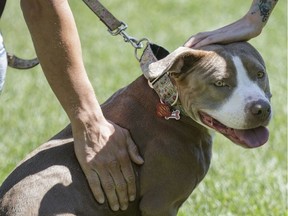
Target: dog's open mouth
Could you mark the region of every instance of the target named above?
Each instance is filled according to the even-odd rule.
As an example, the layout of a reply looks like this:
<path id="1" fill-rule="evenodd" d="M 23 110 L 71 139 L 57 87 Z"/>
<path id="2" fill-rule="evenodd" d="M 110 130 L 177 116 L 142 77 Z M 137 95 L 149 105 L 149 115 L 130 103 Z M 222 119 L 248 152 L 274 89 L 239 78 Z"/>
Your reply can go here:
<path id="1" fill-rule="evenodd" d="M 242 130 L 230 128 L 224 125 L 215 119 L 205 113 L 201 112 L 199 112 L 201 121 L 206 125 L 211 128 L 222 134 L 228 138 L 235 143 L 247 148 L 255 148 L 261 146 L 267 142 L 269 137 L 269 132 L 267 128 L 263 126 L 251 129 L 244 129 Z"/>

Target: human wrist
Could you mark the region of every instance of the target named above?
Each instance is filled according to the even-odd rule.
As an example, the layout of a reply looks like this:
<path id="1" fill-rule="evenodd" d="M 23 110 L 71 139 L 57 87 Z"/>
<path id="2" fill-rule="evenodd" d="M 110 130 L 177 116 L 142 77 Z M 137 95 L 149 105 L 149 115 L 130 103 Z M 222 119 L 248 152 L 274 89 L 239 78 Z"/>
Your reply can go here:
<path id="1" fill-rule="evenodd" d="M 95 125 L 96 124 L 102 122 L 106 120 L 99 104 L 93 91 L 93 94 L 89 93 L 90 94 L 82 95 L 78 101 L 76 102 L 71 104 L 71 107 L 68 116 L 72 125 L 75 129 L 79 129 L 79 127 L 85 127 L 91 124 Z"/>
<path id="2" fill-rule="evenodd" d="M 261 33 L 264 26 L 264 25 L 260 18 L 257 14 L 249 13 L 248 13 L 241 19 L 244 19 L 244 21 L 246 24 L 248 28 L 246 29 L 250 29 L 250 33 L 249 37 L 252 38 L 257 36 Z"/>
<path id="3" fill-rule="evenodd" d="M 93 105 L 75 108 L 78 110 L 74 112 L 74 113 L 70 118 L 71 123 L 75 125 L 76 124 L 84 124 L 90 122 L 102 122 L 106 119 L 105 118 L 100 107 L 101 106 L 94 105 L 93 103 Z"/>

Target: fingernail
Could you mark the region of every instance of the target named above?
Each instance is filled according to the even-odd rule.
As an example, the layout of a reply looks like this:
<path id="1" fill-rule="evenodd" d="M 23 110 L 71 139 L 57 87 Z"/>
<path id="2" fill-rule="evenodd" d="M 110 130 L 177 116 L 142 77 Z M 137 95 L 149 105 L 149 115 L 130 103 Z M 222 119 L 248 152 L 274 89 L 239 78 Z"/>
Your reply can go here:
<path id="1" fill-rule="evenodd" d="M 129 198 L 129 201 L 134 201 L 135 200 L 135 196 L 133 195 L 132 194 Z"/>
<path id="2" fill-rule="evenodd" d="M 103 204 L 105 201 L 106 200 L 102 197 L 98 199 L 98 202 L 101 204 Z"/>
<path id="3" fill-rule="evenodd" d="M 142 157 L 138 156 L 138 158 L 140 162 L 140 163 L 144 163 L 144 161 Z"/>
<path id="4" fill-rule="evenodd" d="M 114 211 L 118 211 L 119 209 L 119 205 L 117 204 L 113 206 L 112 209 Z"/>
<path id="5" fill-rule="evenodd" d="M 128 206 L 127 205 L 123 205 L 122 207 L 121 205 L 121 210 L 123 211 L 127 210 Z"/>

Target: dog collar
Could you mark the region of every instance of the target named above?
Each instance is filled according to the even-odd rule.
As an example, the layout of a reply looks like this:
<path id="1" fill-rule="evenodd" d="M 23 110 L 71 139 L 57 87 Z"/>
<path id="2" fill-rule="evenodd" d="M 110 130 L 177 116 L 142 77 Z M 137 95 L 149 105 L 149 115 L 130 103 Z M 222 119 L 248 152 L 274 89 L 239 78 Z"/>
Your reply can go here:
<path id="1" fill-rule="evenodd" d="M 177 103 L 178 99 L 178 93 L 177 89 L 170 79 L 169 73 L 165 72 L 167 73 L 164 73 L 158 77 L 151 81 L 149 79 L 148 82 L 149 86 L 155 90 L 159 97 L 161 102 L 168 105 L 173 106 Z"/>
<path id="2" fill-rule="evenodd" d="M 169 55 L 168 51 L 162 47 L 152 43 L 148 43 L 147 47 L 146 47 L 140 60 L 140 65 L 144 75 L 147 78 L 149 86 L 155 90 L 159 97 L 160 101 L 157 105 L 156 112 L 159 117 L 163 117 L 168 120 L 169 119 L 173 119 L 180 120 L 180 112 L 184 115 L 183 109 L 178 99 L 179 94 L 176 87 L 173 83 L 173 80 L 171 80 L 169 72 L 167 72 L 163 67 L 163 72 L 158 76 L 149 76 L 150 72 L 149 65 L 159 60 L 164 58 Z"/>
<path id="3" fill-rule="evenodd" d="M 184 113 L 181 105 L 179 102 L 178 97 L 179 99 L 179 94 L 176 87 L 173 83 L 168 72 L 163 73 L 163 74 L 151 81 L 149 79 L 148 82 L 149 86 L 154 89 L 154 90 L 157 94 L 159 96 L 160 100 L 156 107 L 156 112 L 157 116 L 162 117 L 163 117 L 167 120 L 172 119 L 179 120 L 180 118 L 180 113 Z"/>

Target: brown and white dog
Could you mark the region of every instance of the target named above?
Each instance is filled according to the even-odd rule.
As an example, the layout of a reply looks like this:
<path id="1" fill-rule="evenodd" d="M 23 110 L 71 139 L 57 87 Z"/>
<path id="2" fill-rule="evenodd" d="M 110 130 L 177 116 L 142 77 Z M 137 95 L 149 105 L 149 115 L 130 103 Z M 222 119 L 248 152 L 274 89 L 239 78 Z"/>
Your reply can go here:
<path id="1" fill-rule="evenodd" d="M 129 130 L 145 161 L 144 165 L 140 167 L 134 166 L 137 179 L 138 193 L 136 201 L 129 204 L 128 210 L 115 212 L 110 210 L 107 203 L 102 205 L 98 204 L 93 197 L 82 171 L 74 154 L 71 129 L 69 125 L 61 132 L 33 152 L 9 175 L 0 188 L 0 216 L 61 215 L 109 216 L 115 215 L 138 216 L 168 216 L 176 215 L 179 208 L 192 192 L 208 171 L 211 157 L 212 135 L 211 130 L 219 132 L 235 143 L 248 148 L 258 147 L 267 142 L 269 134 L 266 127 L 271 117 L 270 94 L 268 78 L 263 60 L 258 52 L 249 43 L 234 43 L 227 45 L 210 45 L 198 50 L 181 47 L 163 59 L 150 65 L 148 73 L 136 79 L 133 83 L 115 93 L 102 107 L 106 118 Z M 165 89 L 173 83 L 172 97 L 174 101 L 171 108 L 166 104 L 167 94 L 171 89 Z M 147 83 L 148 78 L 160 96 L 162 103 L 159 103 L 159 97 Z M 165 85 L 167 79 L 172 81 L 169 85 Z M 171 117 L 180 118 L 179 120 L 169 119 Z M 164 92 L 160 87 L 164 83 Z M 173 96 L 176 88 L 176 97 Z"/>

